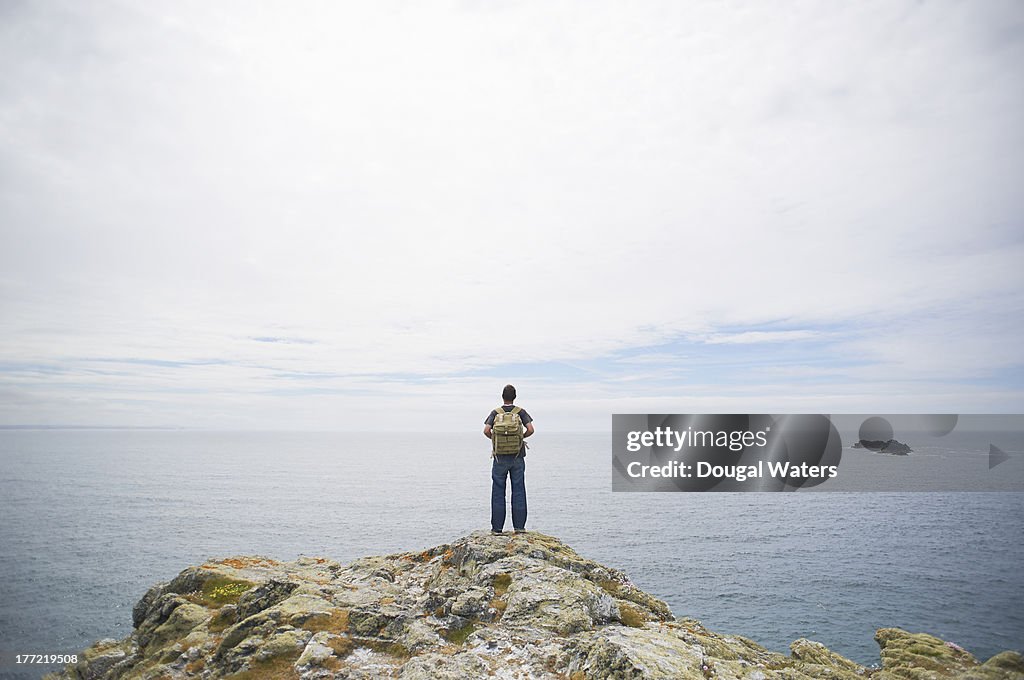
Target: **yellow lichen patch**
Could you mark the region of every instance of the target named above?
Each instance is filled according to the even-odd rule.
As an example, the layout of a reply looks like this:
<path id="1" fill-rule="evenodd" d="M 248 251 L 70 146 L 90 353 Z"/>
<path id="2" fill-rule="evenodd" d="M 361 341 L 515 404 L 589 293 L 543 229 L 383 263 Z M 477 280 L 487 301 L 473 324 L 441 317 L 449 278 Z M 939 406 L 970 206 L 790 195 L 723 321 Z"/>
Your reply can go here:
<path id="1" fill-rule="evenodd" d="M 495 620 L 499 620 L 503 615 L 507 607 L 508 603 L 504 600 L 495 598 L 490 601 L 490 607 L 496 610 L 497 614 L 496 615 Z"/>
<path id="2" fill-rule="evenodd" d="M 580 670 L 575 672 L 570 676 L 570 680 L 587 680 L 586 675 L 584 671 Z"/>
<path id="3" fill-rule="evenodd" d="M 248 669 L 226 677 L 234 680 L 289 680 L 300 677 L 294 667 L 294 663 L 297 659 L 299 654 L 294 654 L 277 656 L 261 661 L 251 661 Z"/>
<path id="4" fill-rule="evenodd" d="M 528 542 L 533 545 L 538 545 L 556 554 L 562 554 L 568 556 L 578 556 L 573 550 L 553 537 L 539 533 L 531 532 L 527 538 Z"/>
<path id="5" fill-rule="evenodd" d="M 346 636 L 340 637 L 331 638 L 327 641 L 327 645 L 332 648 L 338 658 L 345 658 L 352 652 L 355 647 L 355 645 L 351 638 Z"/>
<path id="6" fill-rule="evenodd" d="M 232 610 L 228 610 L 223 607 L 215 611 L 208 625 L 209 632 L 221 632 L 236 622 L 236 612 Z"/>
<path id="7" fill-rule="evenodd" d="M 495 620 L 499 620 L 503 616 L 504 612 L 507 607 L 507 602 L 503 599 L 506 594 L 512 582 L 512 576 L 506 573 L 495 575 L 492 582 L 494 593 L 494 598 L 490 601 L 489 606 L 497 611 Z"/>
<path id="8" fill-rule="evenodd" d="M 476 628 L 476 621 L 470 620 L 462 626 L 458 628 L 445 631 L 442 634 L 445 639 L 454 644 L 461 645 L 465 642 L 469 635 L 473 633 Z"/>
<path id="9" fill-rule="evenodd" d="M 495 576 L 492 583 L 494 588 L 496 598 L 500 598 L 504 596 L 512 582 L 511 574 L 503 573 Z"/>
<path id="10" fill-rule="evenodd" d="M 364 645 L 375 651 L 386 654 L 400 660 L 406 660 L 412 657 L 411 651 L 406 647 L 400 643 L 391 641 L 383 641 L 374 639 L 364 643 Z"/>
<path id="11" fill-rule="evenodd" d="M 193 674 L 198 674 L 204 669 L 205 665 L 205 658 L 199 658 L 195 660 L 186 664 L 185 668 L 186 672 Z"/>
<path id="12" fill-rule="evenodd" d="M 623 624 L 630 627 L 640 628 L 643 627 L 647 619 L 639 611 L 627 604 L 621 603 L 619 606 L 620 619 Z"/>
<path id="13" fill-rule="evenodd" d="M 261 558 L 239 557 L 227 558 L 219 561 L 219 564 L 229 566 L 233 568 L 240 569 L 255 567 L 263 567 L 274 566 L 281 563 L 272 560 Z"/>
<path id="14" fill-rule="evenodd" d="M 603 579 L 598 581 L 597 580 L 597 585 L 613 596 L 618 596 L 621 589 L 621 584 L 617 581 L 609 579 Z"/>
<path id="15" fill-rule="evenodd" d="M 391 596 L 386 596 L 381 598 L 379 604 L 382 605 L 391 604 L 395 603 L 396 599 Z"/>
<path id="16" fill-rule="evenodd" d="M 326 631 L 336 633 L 347 632 L 349 623 L 349 611 L 345 609 L 336 609 L 326 613 L 316 613 L 300 625 L 302 628 L 309 631 L 314 632 Z"/>

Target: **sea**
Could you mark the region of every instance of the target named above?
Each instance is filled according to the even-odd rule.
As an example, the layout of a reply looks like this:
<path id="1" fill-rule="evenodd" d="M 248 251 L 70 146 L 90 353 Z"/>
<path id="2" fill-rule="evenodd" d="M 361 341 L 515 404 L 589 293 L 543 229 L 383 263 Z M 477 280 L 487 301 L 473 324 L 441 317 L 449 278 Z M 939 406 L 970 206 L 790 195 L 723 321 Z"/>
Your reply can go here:
<path id="1" fill-rule="evenodd" d="M 73 654 L 101 638 L 122 638 L 131 632 L 132 607 L 149 587 L 210 558 L 255 554 L 288 561 L 300 556 L 325 556 L 344 563 L 363 556 L 424 549 L 489 527 L 489 442 L 478 433 L 221 432 L 177 430 L 0 430 L 0 678 L 36 678 L 57 666 L 14 664 L 15 654 Z M 1002 650 L 1024 650 L 1024 492 L 957 492 L 625 493 L 612 491 L 611 435 L 537 433 L 527 456 L 528 529 L 555 536 L 586 557 L 623 571 L 642 589 L 666 601 L 676 616 L 696 618 L 713 631 L 744 636 L 783 654 L 794 639 L 811 638 L 868 667 L 880 663 L 874 630 L 892 626 L 934 634 L 984 659 Z M 983 454 L 990 442 L 968 433 L 951 449 L 921 453 L 929 455 Z"/>

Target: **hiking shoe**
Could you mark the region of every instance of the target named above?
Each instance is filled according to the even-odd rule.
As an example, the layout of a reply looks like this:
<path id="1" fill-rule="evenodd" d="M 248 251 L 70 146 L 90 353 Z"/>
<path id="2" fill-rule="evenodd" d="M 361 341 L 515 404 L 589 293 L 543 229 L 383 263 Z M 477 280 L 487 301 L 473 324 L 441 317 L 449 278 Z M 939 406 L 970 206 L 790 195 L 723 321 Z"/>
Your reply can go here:
<path id="1" fill-rule="evenodd" d="M 515 529 L 514 532 L 516 534 L 523 534 L 527 533 L 527 531 L 524 527 L 523 529 Z"/>
<path id="2" fill-rule="evenodd" d="M 502 535 L 506 532 L 499 530 L 493 530 L 492 528 L 491 533 L 493 535 Z"/>

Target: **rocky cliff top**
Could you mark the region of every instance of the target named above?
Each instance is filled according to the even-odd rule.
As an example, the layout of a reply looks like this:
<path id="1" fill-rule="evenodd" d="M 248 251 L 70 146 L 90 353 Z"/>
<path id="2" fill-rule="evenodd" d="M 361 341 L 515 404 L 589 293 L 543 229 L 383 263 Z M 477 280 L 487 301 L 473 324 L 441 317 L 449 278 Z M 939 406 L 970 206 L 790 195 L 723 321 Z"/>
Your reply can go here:
<path id="1" fill-rule="evenodd" d="M 303 558 L 287 563 L 259 557 L 235 557 L 188 568 L 168 583 L 153 586 L 133 608 L 134 631 L 122 641 L 103 640 L 84 651 L 78 663 L 51 677 L 84 679 L 273 678 L 393 678 L 435 680 L 471 678 L 589 680 L 606 678 L 796 680 L 812 678 L 855 679 L 1024 678 L 1024 659 L 1016 652 L 1004 652 L 981 664 L 965 650 L 929 635 L 882 628 L 875 636 L 881 648 L 881 668 L 867 669 L 810 640 L 792 642 L 790 656 L 768 651 L 748 639 L 712 632 L 693 619 L 675 619 L 666 604 L 635 587 L 624 573 L 586 559 L 556 539 L 542 534 L 496 535 L 480 532 L 425 551 L 364 558 L 345 566 L 325 558 Z"/>

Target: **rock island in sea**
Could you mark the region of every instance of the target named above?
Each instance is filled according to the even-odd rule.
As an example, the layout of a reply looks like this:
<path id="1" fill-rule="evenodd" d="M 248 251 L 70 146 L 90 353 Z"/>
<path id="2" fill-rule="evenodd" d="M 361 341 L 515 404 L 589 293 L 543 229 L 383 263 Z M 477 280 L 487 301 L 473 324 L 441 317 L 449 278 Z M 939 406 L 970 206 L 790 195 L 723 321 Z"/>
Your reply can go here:
<path id="1" fill-rule="evenodd" d="M 1018 652 L 1003 652 L 982 663 L 960 647 L 932 636 L 891 628 L 878 630 L 875 637 L 881 649 L 881 668 L 865 668 L 808 639 L 793 641 L 790 656 L 772 652 L 743 637 L 712 632 L 693 619 L 675 618 L 665 603 L 635 587 L 624 573 L 584 558 L 557 539 L 542 534 L 496 535 L 481 532 L 420 552 L 362 558 L 346 566 L 324 558 L 303 558 L 287 563 L 259 557 L 234 557 L 187 568 L 170 582 L 153 586 L 133 608 L 134 631 L 124 640 L 102 640 L 80 654 L 78 662 L 49 678 L 99 679 L 274 678 L 452 680 L 483 678 L 575 680 L 622 679 L 861 679 L 1024 678 L 1024 660 Z"/>
<path id="2" fill-rule="evenodd" d="M 860 449 L 866 449 L 877 452 L 888 453 L 895 455 L 907 455 L 913 451 L 908 445 L 894 439 L 884 440 L 868 440 L 862 439 L 853 444 L 851 448 Z"/>

